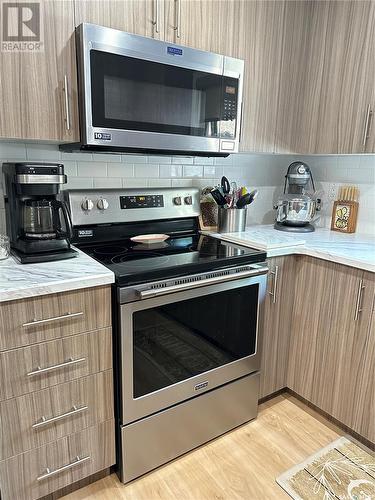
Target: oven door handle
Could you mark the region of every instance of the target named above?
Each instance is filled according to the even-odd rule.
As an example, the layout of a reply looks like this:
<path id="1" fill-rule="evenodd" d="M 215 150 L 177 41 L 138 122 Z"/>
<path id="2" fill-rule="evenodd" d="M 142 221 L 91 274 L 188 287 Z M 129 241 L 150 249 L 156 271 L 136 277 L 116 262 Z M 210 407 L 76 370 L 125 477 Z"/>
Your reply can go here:
<path id="1" fill-rule="evenodd" d="M 210 278 L 202 279 L 195 281 L 187 282 L 182 284 L 146 290 L 136 290 L 137 294 L 140 299 L 146 299 L 181 291 L 188 290 L 204 286 L 222 283 L 229 281 L 266 274 L 268 272 L 268 268 L 263 267 L 260 269 L 254 269 L 247 271 L 241 271 L 237 273 Z"/>

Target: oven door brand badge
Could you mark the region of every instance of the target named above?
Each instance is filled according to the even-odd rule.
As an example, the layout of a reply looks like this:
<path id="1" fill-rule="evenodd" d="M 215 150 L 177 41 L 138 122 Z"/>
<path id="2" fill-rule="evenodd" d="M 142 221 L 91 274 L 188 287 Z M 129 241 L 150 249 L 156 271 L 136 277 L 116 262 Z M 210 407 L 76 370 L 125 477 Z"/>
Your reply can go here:
<path id="1" fill-rule="evenodd" d="M 183 54 L 183 50 L 179 48 L 170 46 L 168 46 L 167 49 L 167 53 L 171 55 L 177 55 L 182 56 Z"/>
<path id="2" fill-rule="evenodd" d="M 208 381 L 204 381 L 206 382 L 202 382 L 195 385 L 194 388 L 195 391 L 198 391 L 207 387 L 209 383 Z"/>

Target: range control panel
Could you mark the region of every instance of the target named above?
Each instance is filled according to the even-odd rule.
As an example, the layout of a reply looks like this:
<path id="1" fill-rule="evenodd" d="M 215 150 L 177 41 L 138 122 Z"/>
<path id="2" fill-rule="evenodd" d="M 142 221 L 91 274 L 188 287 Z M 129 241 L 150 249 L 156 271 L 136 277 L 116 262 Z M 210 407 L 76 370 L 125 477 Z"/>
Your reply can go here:
<path id="1" fill-rule="evenodd" d="M 163 195 L 138 195 L 134 196 L 120 196 L 120 203 L 121 209 L 147 208 L 164 207 L 164 200 Z"/>
<path id="2" fill-rule="evenodd" d="M 93 224 L 105 224 L 157 220 L 190 217 L 197 217 L 200 213 L 200 190 L 195 187 L 187 187 L 183 188 L 152 188 L 96 189 L 74 190 L 64 191 L 63 195 L 68 204 L 72 220 L 73 226 L 85 226 Z"/>

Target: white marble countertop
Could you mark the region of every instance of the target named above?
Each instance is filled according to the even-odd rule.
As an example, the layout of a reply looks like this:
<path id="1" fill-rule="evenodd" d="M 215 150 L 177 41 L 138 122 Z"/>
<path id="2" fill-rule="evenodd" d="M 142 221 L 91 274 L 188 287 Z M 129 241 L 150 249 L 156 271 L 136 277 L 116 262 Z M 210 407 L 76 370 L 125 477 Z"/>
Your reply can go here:
<path id="1" fill-rule="evenodd" d="M 345 234 L 318 227 L 314 233 L 288 233 L 275 230 L 272 225 L 249 226 L 243 233 L 209 233 L 214 236 L 231 242 L 267 251 L 267 257 L 292 254 L 303 254 L 370 271 L 375 273 L 375 235 L 351 234 Z"/>
<path id="2" fill-rule="evenodd" d="M 57 261 L 32 264 L 20 264 L 12 256 L 5 260 L 0 260 L 0 302 L 79 289 L 101 285 L 114 283 L 114 274 L 104 266 L 84 253 L 78 250 L 79 256 L 71 259 Z"/>

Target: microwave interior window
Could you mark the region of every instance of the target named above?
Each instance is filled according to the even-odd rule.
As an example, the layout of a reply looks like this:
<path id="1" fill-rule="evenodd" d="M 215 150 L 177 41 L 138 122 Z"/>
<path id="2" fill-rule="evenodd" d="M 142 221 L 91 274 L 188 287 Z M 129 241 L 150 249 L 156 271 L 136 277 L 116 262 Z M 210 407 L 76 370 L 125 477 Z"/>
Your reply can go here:
<path id="1" fill-rule="evenodd" d="M 256 349 L 258 296 L 259 288 L 256 284 L 165 305 L 135 312 L 133 316 L 133 396 L 137 398 L 248 356 L 255 354 Z"/>
<path id="2" fill-rule="evenodd" d="M 209 73 L 93 50 L 89 53 L 91 58 L 92 88 L 92 111 L 93 127 L 166 133 L 207 137 L 223 137 L 234 138 L 236 130 L 238 80 Z"/>

